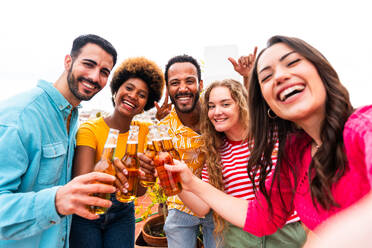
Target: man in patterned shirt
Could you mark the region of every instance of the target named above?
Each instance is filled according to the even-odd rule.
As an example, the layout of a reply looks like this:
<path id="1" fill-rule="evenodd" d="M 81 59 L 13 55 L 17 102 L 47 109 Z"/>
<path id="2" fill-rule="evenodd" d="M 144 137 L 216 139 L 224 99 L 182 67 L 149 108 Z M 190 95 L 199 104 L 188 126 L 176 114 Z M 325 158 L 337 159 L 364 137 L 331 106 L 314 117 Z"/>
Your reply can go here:
<path id="1" fill-rule="evenodd" d="M 199 97 L 203 84 L 200 67 L 198 63 L 193 57 L 186 55 L 182 55 L 171 58 L 168 62 L 165 68 L 165 78 L 168 94 L 174 107 L 166 117 L 159 122 L 169 127 L 168 131 L 173 140 L 174 146 L 179 153 L 182 160 L 192 169 L 194 173 L 200 176 L 202 167 L 204 163 L 204 156 L 201 151 L 202 144 L 199 125 L 200 109 Z M 214 225 L 213 223 L 212 212 L 201 218 L 197 216 L 189 209 L 185 206 L 178 196 L 172 196 L 167 199 L 169 213 L 164 228 L 167 238 L 169 247 L 176 248 L 188 248 L 196 246 L 196 238 L 200 224 L 202 227 L 204 247 L 209 248 L 216 247 L 216 241 L 213 235 Z M 141 166 L 147 168 L 152 161 L 143 156 L 140 156 Z M 166 107 L 166 104 L 161 107 Z"/>

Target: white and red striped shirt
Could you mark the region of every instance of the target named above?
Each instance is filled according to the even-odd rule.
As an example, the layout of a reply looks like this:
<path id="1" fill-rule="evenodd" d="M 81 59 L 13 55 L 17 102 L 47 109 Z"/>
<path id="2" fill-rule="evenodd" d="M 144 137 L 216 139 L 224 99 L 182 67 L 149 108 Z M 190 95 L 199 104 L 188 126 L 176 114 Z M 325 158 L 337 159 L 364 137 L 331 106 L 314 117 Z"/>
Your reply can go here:
<path id="1" fill-rule="evenodd" d="M 250 150 L 254 145 L 253 141 L 250 141 L 242 143 L 241 141 L 231 141 L 224 137 L 223 145 L 220 149 L 220 153 L 222 166 L 222 174 L 224 185 L 225 194 L 226 193 L 235 197 L 240 198 L 247 200 L 252 200 L 255 196 L 253 190 L 253 185 L 249 177 L 247 172 L 247 168 L 248 160 L 250 156 Z M 277 161 L 278 151 L 278 140 L 274 147 L 272 155 L 273 169 L 275 166 Z M 287 224 L 301 220 L 295 211 L 288 219 Z M 202 172 L 202 180 L 208 182 L 208 174 L 206 165 L 204 165 Z M 259 174 L 258 172 L 255 178 L 255 182 L 258 183 L 259 179 Z M 271 176 L 272 172 L 271 171 L 267 179 Z"/>

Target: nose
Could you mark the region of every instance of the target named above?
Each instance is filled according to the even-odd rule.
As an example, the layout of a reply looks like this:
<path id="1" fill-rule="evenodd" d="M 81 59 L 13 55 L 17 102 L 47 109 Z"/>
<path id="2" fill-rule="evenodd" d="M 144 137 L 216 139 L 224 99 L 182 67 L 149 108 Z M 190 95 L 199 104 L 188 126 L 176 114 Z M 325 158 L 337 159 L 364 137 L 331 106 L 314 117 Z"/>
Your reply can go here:
<path id="1" fill-rule="evenodd" d="M 132 91 L 128 92 L 129 99 L 130 98 L 134 100 L 138 99 L 137 98 L 137 93 L 135 91 Z"/>
<path id="2" fill-rule="evenodd" d="M 290 79 L 290 74 L 288 68 L 282 66 L 278 66 L 274 74 L 275 83 L 277 84 L 281 84 L 285 82 Z"/>
<path id="3" fill-rule="evenodd" d="M 183 82 L 181 82 L 178 90 L 180 92 L 187 92 L 188 91 L 187 84 Z"/>
<path id="4" fill-rule="evenodd" d="M 215 106 L 214 113 L 216 115 L 220 115 L 222 113 L 221 109 L 222 110 L 220 106 L 216 105 L 218 106 Z"/>
<path id="5" fill-rule="evenodd" d="M 92 70 L 91 75 L 90 73 L 90 78 L 93 82 L 98 83 L 100 82 L 100 71 L 98 70 Z"/>

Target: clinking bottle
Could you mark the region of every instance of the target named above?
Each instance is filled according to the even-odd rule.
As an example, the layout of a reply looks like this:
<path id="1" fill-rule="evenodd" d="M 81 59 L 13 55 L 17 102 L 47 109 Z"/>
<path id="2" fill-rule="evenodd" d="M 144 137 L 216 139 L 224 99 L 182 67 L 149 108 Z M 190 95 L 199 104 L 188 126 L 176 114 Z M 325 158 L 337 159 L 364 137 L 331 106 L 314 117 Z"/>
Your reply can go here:
<path id="1" fill-rule="evenodd" d="M 115 168 L 113 164 L 113 160 L 117 143 L 119 132 L 119 130 L 114 129 L 110 129 L 109 132 L 108 136 L 105 143 L 101 158 L 97 163 L 94 168 L 94 171 L 99 172 L 106 173 L 115 176 L 116 174 Z M 90 209 L 93 213 L 98 214 L 103 214 L 107 212 L 107 208 L 95 206 L 90 206 Z M 94 196 L 96 196 L 100 197 L 104 199 L 110 199 L 110 193 L 95 193 Z"/>
<path id="2" fill-rule="evenodd" d="M 149 132 L 147 136 L 147 142 L 146 149 L 144 153 L 147 157 L 153 160 L 155 158 L 156 152 L 153 142 L 155 136 L 158 131 L 158 129 L 156 125 L 150 125 L 149 128 Z M 146 173 L 145 178 L 140 181 L 140 184 L 145 187 L 151 187 L 155 184 L 156 180 L 156 178 L 154 175 Z"/>
<path id="3" fill-rule="evenodd" d="M 158 174 L 160 183 L 166 195 L 169 196 L 175 195 L 181 192 L 182 188 L 180 180 L 179 173 L 167 171 L 164 167 L 164 164 L 174 165 L 173 158 L 179 160 L 180 158 L 178 152 L 174 149 L 173 144 L 171 138 L 168 133 L 168 128 L 163 125 L 159 125 L 159 131 L 153 141 L 154 147 L 157 153 L 154 159 L 154 163 Z"/>
<path id="4" fill-rule="evenodd" d="M 133 201 L 136 197 L 137 192 L 137 188 L 139 181 L 139 163 L 137 155 L 139 127 L 135 125 L 131 125 L 130 128 L 126 146 L 126 152 L 121 160 L 125 165 L 128 172 L 127 179 L 129 186 L 127 189 L 128 191 L 125 195 L 122 191 L 117 191 L 116 196 L 117 200 L 124 203 Z"/>

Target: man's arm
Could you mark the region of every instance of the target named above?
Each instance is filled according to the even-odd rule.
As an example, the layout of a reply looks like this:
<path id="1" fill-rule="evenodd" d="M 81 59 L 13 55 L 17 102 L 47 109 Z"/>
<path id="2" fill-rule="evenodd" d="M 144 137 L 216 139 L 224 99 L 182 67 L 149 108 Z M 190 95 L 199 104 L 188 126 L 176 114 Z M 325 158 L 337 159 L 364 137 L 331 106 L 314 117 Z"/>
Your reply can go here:
<path id="1" fill-rule="evenodd" d="M 102 184 L 93 184 L 92 181 L 101 181 L 106 182 L 113 181 L 114 177 L 100 173 L 89 174 L 77 178 L 64 186 L 54 186 L 38 190 L 33 187 L 21 189 L 22 181 L 28 170 L 38 170 L 36 161 L 30 161 L 27 150 L 21 140 L 21 136 L 16 128 L 5 126 L 0 126 L 0 204 L 1 208 L 0 215 L 0 239 L 21 239 L 35 235 L 61 221 L 63 215 L 75 213 L 87 218 L 94 219 L 98 217 L 89 212 L 86 207 L 88 205 L 93 205 L 106 207 L 111 205 L 110 201 L 91 196 L 88 194 L 102 192 L 110 193 L 115 191 L 115 187 Z M 30 185 L 36 184 L 31 182 Z"/>

